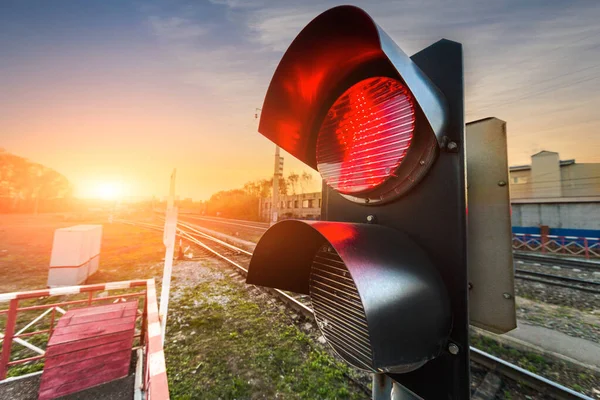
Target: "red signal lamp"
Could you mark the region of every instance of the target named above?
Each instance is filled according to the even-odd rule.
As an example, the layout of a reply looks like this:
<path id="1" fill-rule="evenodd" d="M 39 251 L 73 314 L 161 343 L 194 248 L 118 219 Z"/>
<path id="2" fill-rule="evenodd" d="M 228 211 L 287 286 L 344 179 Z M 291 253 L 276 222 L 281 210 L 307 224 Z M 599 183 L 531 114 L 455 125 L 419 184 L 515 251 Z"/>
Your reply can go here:
<path id="1" fill-rule="evenodd" d="M 412 96 L 404 85 L 395 79 L 384 77 L 374 77 L 358 82 L 343 93 L 330 108 L 320 128 L 317 141 L 317 167 L 326 183 L 334 189 L 345 194 L 359 194 L 379 186 L 393 176 L 405 157 L 412 141 L 415 125 L 415 111 Z"/>
<path id="2" fill-rule="evenodd" d="M 319 171 L 327 184 L 348 199 L 356 203 L 373 205 L 386 203 L 404 194 L 421 181 L 437 157 L 440 147 L 444 145 L 443 135 L 447 122 L 447 103 L 441 92 L 419 68 L 364 11 L 349 5 L 332 9 L 315 18 L 294 40 L 280 62 L 269 87 L 261 113 L 259 132 L 307 165 Z"/>
<path id="3" fill-rule="evenodd" d="M 414 98 L 407 86 L 398 79 L 383 76 L 364 79 L 351 86 L 335 100 L 324 117 L 317 135 L 316 152 L 316 160 L 317 168 L 326 184 L 350 200 L 361 203 L 376 204 L 388 201 L 406 192 L 420 181 L 437 155 L 438 143 L 435 136 L 423 129 L 417 132 L 417 106 Z"/>

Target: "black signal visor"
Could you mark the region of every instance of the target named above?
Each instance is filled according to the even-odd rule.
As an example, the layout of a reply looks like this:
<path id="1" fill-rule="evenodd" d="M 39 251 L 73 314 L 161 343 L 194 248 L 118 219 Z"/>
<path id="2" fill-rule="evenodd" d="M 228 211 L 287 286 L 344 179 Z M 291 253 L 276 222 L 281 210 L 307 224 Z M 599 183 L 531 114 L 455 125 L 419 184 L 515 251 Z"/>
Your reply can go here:
<path id="1" fill-rule="evenodd" d="M 339 6 L 326 11 L 314 19 L 299 33 L 282 58 L 270 83 L 262 109 L 258 131 L 279 146 L 312 168 L 317 170 L 316 142 L 323 118 L 337 98 L 361 80 L 376 77 L 386 77 L 399 81 L 409 92 L 419 118 L 418 124 L 425 133 L 441 140 L 446 123 L 447 113 L 446 101 L 440 91 L 420 69 L 362 9 L 352 6 Z"/>
<path id="2" fill-rule="evenodd" d="M 448 336 L 452 323 L 449 297 L 441 278 L 424 251 L 407 236 L 393 229 L 375 225 L 333 222 L 288 220 L 277 223 L 262 236 L 254 251 L 248 270 L 247 283 L 281 289 L 310 295 L 319 325 L 328 342 L 343 359 L 362 369 L 384 372 L 404 372 L 416 368 L 438 355 Z M 345 310 L 340 304 L 347 305 Z"/>

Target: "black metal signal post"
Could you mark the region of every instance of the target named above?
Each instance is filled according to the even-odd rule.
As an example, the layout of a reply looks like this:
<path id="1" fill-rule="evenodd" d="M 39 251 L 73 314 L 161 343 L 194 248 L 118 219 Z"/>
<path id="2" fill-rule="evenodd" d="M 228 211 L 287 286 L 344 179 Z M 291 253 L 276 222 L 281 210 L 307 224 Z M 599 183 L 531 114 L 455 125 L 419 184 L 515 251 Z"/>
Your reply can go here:
<path id="1" fill-rule="evenodd" d="M 317 171 L 323 176 L 322 222 L 282 221 L 270 228 L 259 241 L 249 267 L 247 282 L 310 295 L 318 325 L 333 350 L 350 365 L 376 373 L 383 373 L 424 399 L 468 399 L 470 394 L 468 327 L 465 159 L 462 45 L 443 39 L 409 58 L 361 8 L 343 6 L 330 9 L 316 18 L 299 34 L 283 57 L 273 77 L 265 99 L 259 129 L 262 134 Z"/>

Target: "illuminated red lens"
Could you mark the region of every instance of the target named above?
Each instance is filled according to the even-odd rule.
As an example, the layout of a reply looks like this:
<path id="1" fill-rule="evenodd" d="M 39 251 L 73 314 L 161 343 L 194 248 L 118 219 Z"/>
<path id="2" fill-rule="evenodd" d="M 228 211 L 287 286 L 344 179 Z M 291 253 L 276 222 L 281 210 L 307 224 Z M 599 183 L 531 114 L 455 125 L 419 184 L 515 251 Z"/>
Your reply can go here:
<path id="1" fill-rule="evenodd" d="M 317 168 L 328 185 L 340 192 L 346 194 L 356 193 L 375 188 L 392 176 L 406 155 L 411 143 L 415 126 L 415 114 L 412 96 L 406 87 L 395 79 L 384 77 L 376 77 L 363 80 L 352 86 L 341 95 L 330 108 L 321 126 L 317 141 Z"/>

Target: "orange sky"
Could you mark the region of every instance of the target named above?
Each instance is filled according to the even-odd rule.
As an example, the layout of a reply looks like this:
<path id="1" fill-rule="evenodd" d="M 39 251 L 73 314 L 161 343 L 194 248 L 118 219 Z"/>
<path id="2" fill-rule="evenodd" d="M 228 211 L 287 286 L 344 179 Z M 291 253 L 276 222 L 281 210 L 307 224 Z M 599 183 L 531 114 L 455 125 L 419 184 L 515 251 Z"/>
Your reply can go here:
<path id="1" fill-rule="evenodd" d="M 30 8 L 20 2 L 0 4 L 0 54 L 0 147 L 62 172 L 75 185 L 78 196 L 90 196 L 98 185 L 113 181 L 123 186 L 124 196 L 166 196 L 171 169 L 178 168 L 178 195 L 206 200 L 215 191 L 238 187 L 251 180 L 266 178 L 272 173 L 274 146 L 256 132 L 255 107 L 260 107 L 272 73 L 287 44 L 310 19 L 333 4 L 280 2 L 265 6 L 250 1 L 244 8 L 233 1 L 215 1 L 178 8 L 158 2 L 152 6 L 111 0 L 90 7 L 78 2 L 67 2 Z M 584 2 L 573 2 L 568 6 L 520 6 L 518 1 L 505 0 L 508 11 L 498 5 L 489 4 L 474 6 L 462 0 L 451 8 L 436 0 L 426 0 L 438 8 L 386 1 L 365 7 L 409 55 L 442 36 L 462 42 L 465 46 L 467 121 L 494 115 L 508 122 L 510 164 L 528 164 L 530 155 L 542 149 L 559 151 L 562 159 L 576 158 L 578 162 L 600 162 L 598 107 L 600 103 L 599 56 L 600 30 L 594 27 L 600 15 L 600 7 Z M 290 156 L 286 156 L 284 171 L 302 173 L 304 166 Z M 320 188 L 318 173 L 314 172 L 312 190 Z"/>

